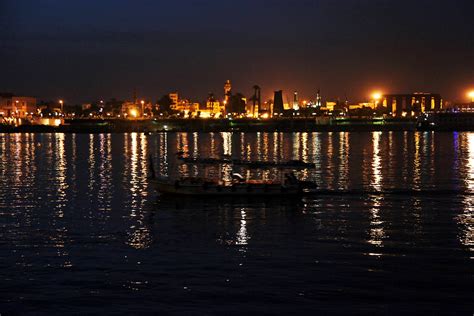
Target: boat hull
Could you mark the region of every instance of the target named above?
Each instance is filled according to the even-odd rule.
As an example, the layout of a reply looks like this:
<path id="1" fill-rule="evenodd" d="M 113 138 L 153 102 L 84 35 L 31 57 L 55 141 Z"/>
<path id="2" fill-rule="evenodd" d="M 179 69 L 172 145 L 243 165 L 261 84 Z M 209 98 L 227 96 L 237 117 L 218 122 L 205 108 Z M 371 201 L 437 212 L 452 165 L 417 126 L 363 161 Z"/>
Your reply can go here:
<path id="1" fill-rule="evenodd" d="M 280 196 L 299 195 L 304 193 L 300 186 L 288 186 L 277 184 L 256 185 L 250 184 L 218 185 L 183 185 L 156 181 L 156 188 L 159 193 L 165 195 L 201 196 Z"/>

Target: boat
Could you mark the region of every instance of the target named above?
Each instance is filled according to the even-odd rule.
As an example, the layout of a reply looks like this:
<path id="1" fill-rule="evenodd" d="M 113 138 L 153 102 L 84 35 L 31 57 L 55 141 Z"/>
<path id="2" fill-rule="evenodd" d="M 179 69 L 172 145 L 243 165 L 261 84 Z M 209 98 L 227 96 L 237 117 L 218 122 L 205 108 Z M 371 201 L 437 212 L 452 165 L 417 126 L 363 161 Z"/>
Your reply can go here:
<path id="1" fill-rule="evenodd" d="M 313 163 L 304 162 L 299 160 L 290 160 L 285 162 L 263 161 L 255 161 L 236 159 L 225 158 L 221 159 L 217 158 L 205 158 L 185 157 L 182 155 L 178 155 L 178 159 L 185 163 L 202 164 L 214 165 L 215 164 L 231 164 L 237 166 L 242 166 L 250 168 L 291 168 L 298 169 L 315 168 L 315 164 Z"/>
<path id="2" fill-rule="evenodd" d="M 314 191 L 317 187 L 315 183 L 308 181 L 299 181 L 293 173 L 286 173 L 284 181 L 246 180 L 239 174 L 235 173 L 232 176 L 232 182 L 226 183 L 210 179 L 193 177 L 182 177 L 174 181 L 164 178 L 157 178 L 155 181 L 157 191 L 163 195 L 203 196 L 291 196 L 309 194 Z"/>
<path id="3" fill-rule="evenodd" d="M 419 117 L 417 123 L 417 130 L 422 131 L 474 131 L 474 112 L 468 111 L 451 110 L 451 111 L 438 112 L 426 113 Z"/>

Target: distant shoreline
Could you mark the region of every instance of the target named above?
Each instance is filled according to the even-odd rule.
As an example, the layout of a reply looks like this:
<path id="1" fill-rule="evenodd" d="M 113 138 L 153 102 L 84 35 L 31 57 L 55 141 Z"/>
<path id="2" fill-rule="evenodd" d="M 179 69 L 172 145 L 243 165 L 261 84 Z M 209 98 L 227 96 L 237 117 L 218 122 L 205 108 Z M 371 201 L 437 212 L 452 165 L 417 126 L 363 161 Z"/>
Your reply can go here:
<path id="1" fill-rule="evenodd" d="M 254 119 L 168 119 L 146 120 L 100 119 L 83 119 L 65 120 L 65 124 L 57 126 L 35 125 L 22 125 L 18 126 L 0 125 L 0 133 L 83 133 L 116 133 L 139 132 L 315 132 L 360 131 L 414 131 L 416 127 L 416 121 L 409 119 L 390 119 L 386 120 L 378 119 L 354 119 L 338 120 L 326 118 L 322 120 L 311 118 L 283 118 L 279 119 L 258 120 Z"/>
<path id="2" fill-rule="evenodd" d="M 65 124 L 57 126 L 37 125 L 22 125 L 18 126 L 0 125 L 0 133 L 98 133 L 163 132 L 361 132 L 384 131 L 417 131 L 416 121 L 412 119 L 348 119 L 340 120 L 326 118 L 324 121 L 312 118 L 282 118 L 278 119 L 257 120 L 253 119 L 168 119 L 146 120 L 102 119 L 83 119 L 65 120 Z M 442 130 L 453 131 L 457 129 L 450 128 Z M 462 130 L 474 130 L 474 128 Z"/>

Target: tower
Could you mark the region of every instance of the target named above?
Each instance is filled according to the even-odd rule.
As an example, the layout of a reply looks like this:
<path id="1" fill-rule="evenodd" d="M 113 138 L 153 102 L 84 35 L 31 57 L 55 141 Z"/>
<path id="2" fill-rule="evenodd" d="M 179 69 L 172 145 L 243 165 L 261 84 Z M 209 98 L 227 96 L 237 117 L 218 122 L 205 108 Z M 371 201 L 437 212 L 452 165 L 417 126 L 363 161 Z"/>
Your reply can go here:
<path id="1" fill-rule="evenodd" d="M 318 89 L 316 97 L 316 107 L 319 108 L 322 106 L 322 100 L 321 96 L 320 89 Z"/>
<path id="2" fill-rule="evenodd" d="M 282 115 L 284 111 L 284 107 L 283 100 L 282 90 L 279 90 L 274 92 L 274 96 L 273 109 L 272 115 L 273 117 L 277 117 Z"/>
<path id="3" fill-rule="evenodd" d="M 230 98 L 232 86 L 230 80 L 227 80 L 224 86 L 224 96 L 225 96 L 224 98 L 226 102 L 228 102 Z"/>
<path id="4" fill-rule="evenodd" d="M 294 92 L 293 105 L 293 109 L 295 110 L 299 110 L 298 92 L 296 91 Z"/>
<path id="5" fill-rule="evenodd" d="M 261 110 L 261 89 L 258 85 L 254 85 L 253 90 L 254 88 L 254 94 L 252 98 L 253 103 L 252 112 L 253 117 L 258 117 L 259 114 Z"/>
<path id="6" fill-rule="evenodd" d="M 224 85 L 224 96 L 223 113 L 226 114 L 231 112 L 230 110 L 229 112 L 230 105 L 230 101 L 232 93 L 231 91 L 232 87 L 230 80 L 227 80 Z"/>

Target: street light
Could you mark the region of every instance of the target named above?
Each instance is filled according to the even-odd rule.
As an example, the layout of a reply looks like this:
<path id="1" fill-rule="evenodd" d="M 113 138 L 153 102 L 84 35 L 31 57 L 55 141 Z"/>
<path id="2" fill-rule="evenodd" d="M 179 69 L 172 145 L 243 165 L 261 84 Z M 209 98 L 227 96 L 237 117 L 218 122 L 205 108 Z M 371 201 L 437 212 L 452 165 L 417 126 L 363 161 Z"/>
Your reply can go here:
<path id="1" fill-rule="evenodd" d="M 61 98 L 61 100 L 59 100 L 61 110 L 61 114 L 63 114 L 63 106 L 64 102 Z"/>
<path id="2" fill-rule="evenodd" d="M 467 95 L 471 100 L 471 103 L 474 103 L 474 90 L 472 90 L 468 92 Z"/>
<path id="3" fill-rule="evenodd" d="M 144 115 L 144 107 L 145 101 L 143 100 L 141 100 L 141 110 L 142 118 Z"/>
<path id="4" fill-rule="evenodd" d="M 372 97 L 374 101 L 375 109 L 377 108 L 378 104 L 378 103 L 382 97 L 382 93 L 378 92 L 374 92 L 372 95 Z"/>

